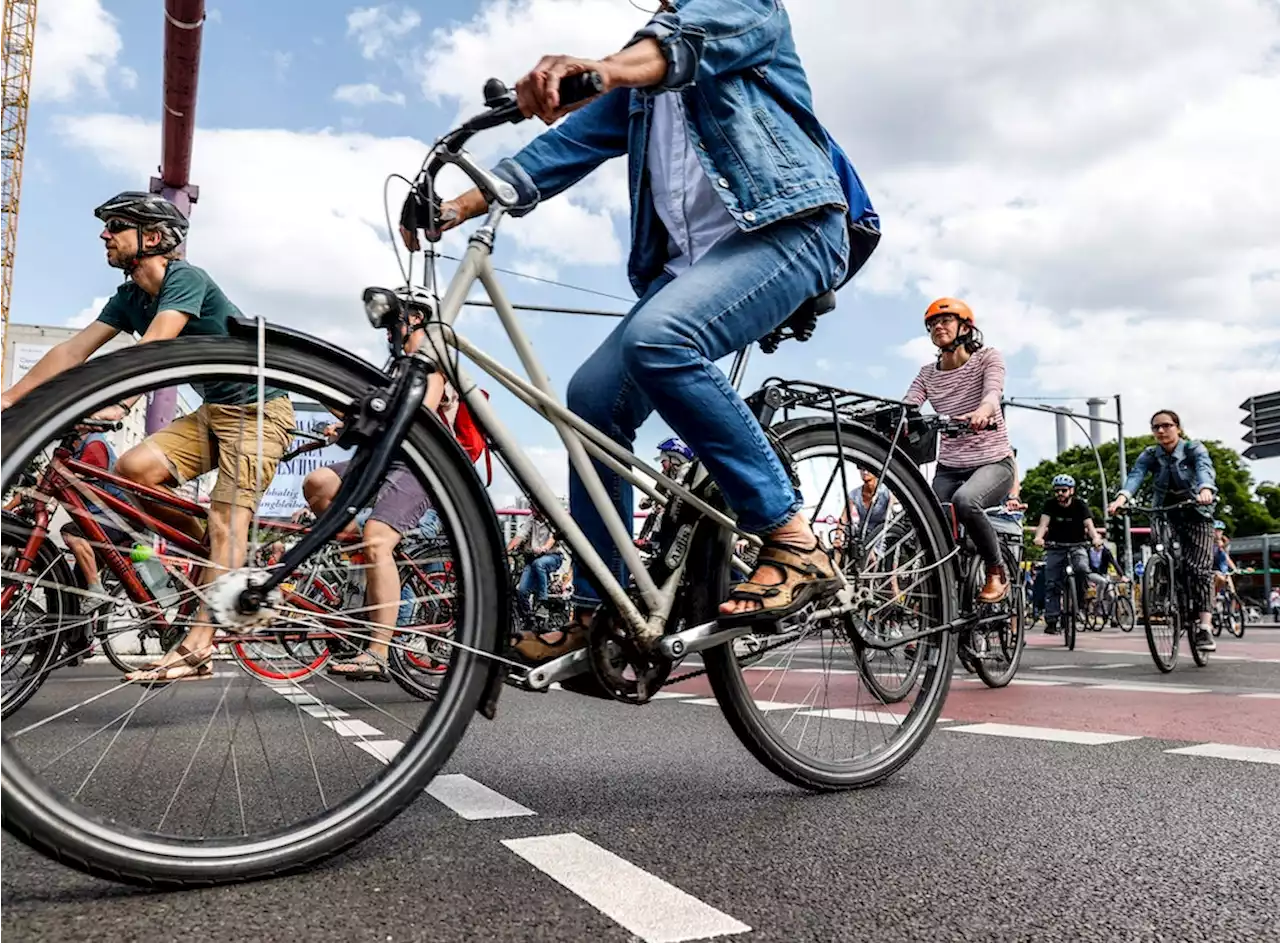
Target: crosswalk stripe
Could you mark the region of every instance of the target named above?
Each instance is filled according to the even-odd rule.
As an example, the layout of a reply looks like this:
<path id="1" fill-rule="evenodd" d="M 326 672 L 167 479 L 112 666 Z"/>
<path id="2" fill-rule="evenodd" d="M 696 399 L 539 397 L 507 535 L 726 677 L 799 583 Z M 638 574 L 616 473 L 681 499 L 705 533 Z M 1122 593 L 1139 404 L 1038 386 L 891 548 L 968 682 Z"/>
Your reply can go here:
<path id="1" fill-rule="evenodd" d="M 1086 745 L 1102 745 L 1139 739 L 1141 737 L 1050 728 L 993 723 L 981 723 L 971 725 L 953 726 L 944 729 L 950 731 L 1016 738 L 1070 743 Z"/>
<path id="2" fill-rule="evenodd" d="M 503 840 L 504 846 L 646 943 L 680 943 L 748 932 L 750 927 L 575 833 Z"/>
<path id="3" fill-rule="evenodd" d="M 1172 754 L 1207 757 L 1276 765 L 1280 765 L 1280 750 L 1212 743 L 1206 743 L 1189 747 L 1170 749 L 1164 752 Z"/>

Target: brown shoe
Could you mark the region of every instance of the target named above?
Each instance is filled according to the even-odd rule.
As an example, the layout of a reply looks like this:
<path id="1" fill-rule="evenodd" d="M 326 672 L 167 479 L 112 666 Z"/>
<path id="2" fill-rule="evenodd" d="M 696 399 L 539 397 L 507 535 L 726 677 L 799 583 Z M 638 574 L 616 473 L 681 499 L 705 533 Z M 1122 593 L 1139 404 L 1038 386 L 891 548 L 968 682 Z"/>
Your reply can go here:
<path id="1" fill-rule="evenodd" d="M 978 603 L 991 604 L 998 603 L 1005 599 L 1009 591 L 1009 582 L 1002 566 L 987 567 L 987 575 L 985 584 L 977 597 Z"/>
<path id="2" fill-rule="evenodd" d="M 588 633 L 586 628 L 580 625 L 570 625 L 561 630 L 554 630 L 540 634 L 528 631 L 521 633 L 513 647 L 514 651 L 527 661 L 535 665 L 570 653 L 586 646 L 588 642 Z"/>

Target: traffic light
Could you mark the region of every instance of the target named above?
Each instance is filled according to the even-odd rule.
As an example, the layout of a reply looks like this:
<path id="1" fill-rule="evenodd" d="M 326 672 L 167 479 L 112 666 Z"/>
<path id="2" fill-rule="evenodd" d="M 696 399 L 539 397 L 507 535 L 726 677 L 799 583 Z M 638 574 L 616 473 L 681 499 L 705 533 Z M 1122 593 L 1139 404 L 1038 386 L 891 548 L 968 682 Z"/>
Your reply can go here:
<path id="1" fill-rule="evenodd" d="M 1254 460 L 1280 456 L 1280 391 L 1250 397 L 1239 406 L 1248 414 L 1242 421 L 1249 430 L 1242 439 L 1251 446 L 1242 453 L 1246 459 Z"/>

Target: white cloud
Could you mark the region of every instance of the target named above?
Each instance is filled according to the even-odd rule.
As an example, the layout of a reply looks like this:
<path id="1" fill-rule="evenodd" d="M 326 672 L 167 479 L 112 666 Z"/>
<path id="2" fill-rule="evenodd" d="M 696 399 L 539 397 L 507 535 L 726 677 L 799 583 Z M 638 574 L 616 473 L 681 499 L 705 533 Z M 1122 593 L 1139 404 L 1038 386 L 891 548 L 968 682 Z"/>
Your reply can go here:
<path id="1" fill-rule="evenodd" d="M 272 55 L 273 63 L 277 79 L 284 79 L 286 76 L 293 62 L 294 54 L 290 52 L 275 50 Z"/>
<path id="2" fill-rule="evenodd" d="M 100 0 L 53 0 L 40 5 L 37 19 L 32 68 L 32 100 L 68 101 L 85 91 L 105 96 L 109 75 L 123 46 L 115 18 L 104 10 Z"/>
<path id="3" fill-rule="evenodd" d="M 109 300 L 109 296 L 94 297 L 88 306 L 68 318 L 65 323 L 67 327 L 78 328 L 86 327 L 96 319 L 103 308 Z"/>
<path id="4" fill-rule="evenodd" d="M 1280 379 L 1268 366 L 1280 349 L 1273 313 L 1280 304 L 1280 124 L 1273 117 L 1280 94 L 1280 10 L 1255 0 L 1162 4 L 1157 11 L 1098 0 L 1059 4 L 1007 4 L 998 17 L 983 5 L 914 0 L 888 6 L 868 0 L 810 0 L 788 7 L 819 113 L 858 165 L 883 218 L 885 239 L 855 288 L 901 299 L 913 339 L 899 351 L 918 364 L 930 358 L 927 340 L 916 333 L 921 295 L 964 294 L 978 312 L 989 341 L 1011 355 L 1030 355 L 1034 366 L 1013 392 L 1024 394 L 1124 394 L 1128 413 L 1142 418 L 1165 403 L 1181 410 L 1193 433 L 1234 442 L 1239 434 L 1237 403 Z M 597 56 L 617 48 L 646 16 L 611 0 L 491 0 L 468 23 L 436 30 L 419 66 L 424 96 L 472 111 L 490 74 L 513 79 L 550 49 Z M 582 189 L 546 205 L 534 218 L 558 205 L 626 217 L 621 184 L 588 177 L 594 205 Z M 529 122 L 476 143 L 508 153 L 542 128 Z M 537 247 L 551 260 L 562 241 Z"/>
<path id="5" fill-rule="evenodd" d="M 412 9 L 405 7 L 397 14 L 392 3 L 379 6 L 353 9 L 347 16 L 347 35 L 356 40 L 365 59 L 373 60 L 383 53 L 389 52 L 396 42 L 421 24 L 421 16 Z"/>
<path id="6" fill-rule="evenodd" d="M 384 91 L 377 85 L 373 83 L 343 85 L 336 87 L 332 97 L 336 101 L 356 106 L 363 106 L 381 103 L 387 103 L 403 106 L 406 100 L 404 94 L 398 91 L 389 93 Z"/>
<path id="7" fill-rule="evenodd" d="M 121 67 L 118 71 L 117 77 L 120 84 L 125 90 L 132 90 L 136 88 L 138 83 L 138 75 L 136 70 L 129 67 Z"/>

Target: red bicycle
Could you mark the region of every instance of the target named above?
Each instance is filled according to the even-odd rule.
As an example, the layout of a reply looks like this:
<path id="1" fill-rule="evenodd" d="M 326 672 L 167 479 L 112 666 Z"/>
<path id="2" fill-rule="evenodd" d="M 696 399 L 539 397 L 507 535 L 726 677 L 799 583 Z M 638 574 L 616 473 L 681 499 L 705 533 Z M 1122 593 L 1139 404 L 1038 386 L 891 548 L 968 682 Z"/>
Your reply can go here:
<path id="1" fill-rule="evenodd" d="M 181 641 L 202 600 L 200 590 L 211 566 L 206 544 L 103 487 L 204 520 L 206 510 L 198 503 L 170 492 L 137 483 L 71 457 L 76 430 L 63 437 L 46 465 L 28 470 L 3 515 L 3 640 L 0 664 L 5 718 L 32 697 L 54 669 L 76 662 L 96 648 L 118 669 L 128 672 L 147 662 L 147 640 L 158 640 L 157 658 Z M 247 671 L 270 681 L 299 681 L 321 670 L 333 656 L 349 657 L 363 648 L 375 623 L 363 618 L 364 572 L 369 566 L 357 537 L 347 537 L 327 547 L 309 560 L 306 572 L 282 586 L 284 605 L 295 614 L 283 627 L 260 633 L 218 633 L 213 640 Z M 448 663 L 448 638 L 453 628 L 452 563 L 431 540 L 398 546 L 395 559 L 405 588 L 391 652 L 392 675 L 404 690 L 420 698 L 433 698 Z M 92 546 L 109 592 L 104 600 L 89 594 L 79 571 L 69 567 L 64 549 L 52 539 L 51 523 L 59 508 L 65 510 Z M 148 531 L 164 541 L 165 552 L 154 556 L 178 591 L 158 597 L 133 564 L 131 549 L 120 547 L 121 536 L 149 544 Z M 287 540 L 308 531 L 300 524 L 258 519 L 257 526 Z M 294 435 L 311 441 L 286 453 L 284 461 L 326 445 L 325 439 L 296 431 Z M 112 431 L 120 425 L 84 420 L 80 431 Z M 123 637 L 136 632 L 139 657 L 128 652 Z M 119 593 L 128 599 L 122 620 Z"/>

